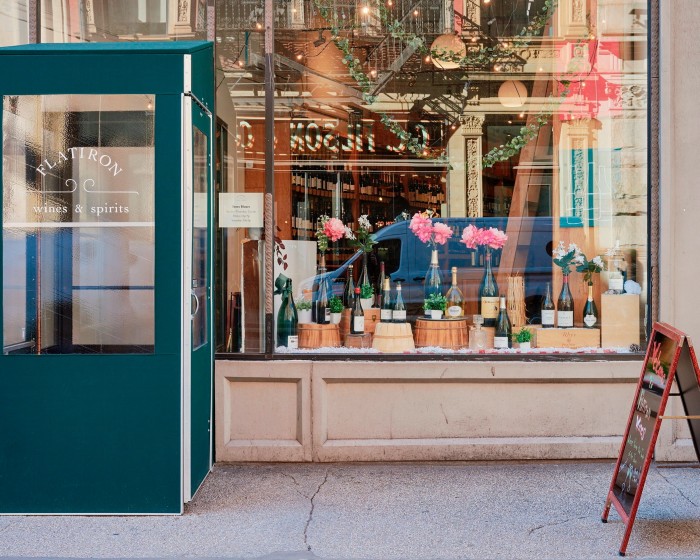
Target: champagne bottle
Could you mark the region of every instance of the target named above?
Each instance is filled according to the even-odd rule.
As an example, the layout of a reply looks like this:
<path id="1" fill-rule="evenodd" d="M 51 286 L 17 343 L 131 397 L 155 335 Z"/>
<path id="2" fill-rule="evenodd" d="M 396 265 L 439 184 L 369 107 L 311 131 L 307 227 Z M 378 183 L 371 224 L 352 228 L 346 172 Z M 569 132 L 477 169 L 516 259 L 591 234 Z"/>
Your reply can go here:
<path id="1" fill-rule="evenodd" d="M 353 265 L 349 265 L 348 267 L 346 280 L 343 295 L 343 303 L 344 307 L 350 309 L 353 307 L 354 297 L 354 290 Z"/>
<path id="2" fill-rule="evenodd" d="M 292 295 L 292 280 L 288 278 L 282 292 L 282 302 L 278 313 L 277 322 L 277 346 L 283 346 L 292 349 L 298 348 L 298 337 L 297 333 L 298 321 L 298 316 Z"/>
<path id="3" fill-rule="evenodd" d="M 356 286 L 354 301 L 351 318 L 351 328 L 350 330 L 351 334 L 364 334 L 364 311 L 363 311 L 360 299 L 360 288 Z"/>
<path id="4" fill-rule="evenodd" d="M 496 325 L 498 313 L 498 299 L 499 293 L 497 284 L 493 275 L 491 261 L 491 250 L 487 247 L 484 257 L 484 273 L 479 290 L 479 305 L 480 313 L 484 319 L 484 326 L 493 327 Z"/>
<path id="5" fill-rule="evenodd" d="M 446 295 L 447 302 L 446 317 L 452 319 L 461 319 L 464 315 L 464 297 L 457 283 L 457 267 L 452 267 L 451 271 L 452 275 L 452 284 Z"/>
<path id="6" fill-rule="evenodd" d="M 322 259 L 322 266 L 319 267 L 319 273 L 318 290 L 313 307 L 315 311 L 315 315 L 314 319 L 317 324 L 326 324 L 330 323 L 330 308 L 328 304 L 329 295 L 328 282 L 326 275 L 325 259 Z"/>
<path id="7" fill-rule="evenodd" d="M 598 313 L 596 305 L 593 298 L 593 288 L 592 284 L 588 284 L 588 297 L 585 305 L 583 311 L 583 320 L 585 328 L 595 328 L 598 322 Z"/>
<path id="8" fill-rule="evenodd" d="M 379 275 L 376 287 L 375 293 L 378 294 L 375 300 L 373 307 L 383 308 L 382 301 L 384 285 L 384 281 L 386 277 L 385 270 L 385 265 L 384 261 L 380 261 L 380 268 Z"/>
<path id="9" fill-rule="evenodd" d="M 506 309 L 505 296 L 500 296 L 500 306 L 496 326 L 494 340 L 494 348 L 512 348 L 512 330 L 509 318 Z"/>
<path id="10" fill-rule="evenodd" d="M 402 292 L 401 283 L 397 281 L 397 288 L 396 286 L 397 293 L 393 308 L 392 315 L 392 321 L 395 323 L 406 323 L 406 308 L 402 296 Z"/>
<path id="11" fill-rule="evenodd" d="M 547 281 L 546 288 L 546 293 L 541 309 L 541 323 L 543 328 L 553 328 L 555 323 L 555 308 L 551 293 L 551 284 Z"/>
<path id="12" fill-rule="evenodd" d="M 568 275 L 564 275 L 563 280 L 562 289 L 559 296 L 557 304 L 557 326 L 560 328 L 573 328 L 574 302 L 569 287 L 569 280 Z"/>
<path id="13" fill-rule="evenodd" d="M 393 317 L 390 293 L 390 280 L 387 276 L 384 280 L 383 288 L 381 298 L 382 303 L 381 307 L 380 316 L 380 322 L 392 322 Z"/>

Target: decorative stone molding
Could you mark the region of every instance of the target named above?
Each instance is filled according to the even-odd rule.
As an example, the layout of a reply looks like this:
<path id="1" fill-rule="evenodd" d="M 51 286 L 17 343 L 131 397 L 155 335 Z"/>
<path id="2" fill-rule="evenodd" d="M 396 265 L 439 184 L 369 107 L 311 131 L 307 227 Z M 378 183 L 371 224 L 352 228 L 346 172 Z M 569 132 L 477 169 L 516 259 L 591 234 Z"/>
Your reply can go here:
<path id="1" fill-rule="evenodd" d="M 466 136 L 469 135 L 476 135 L 481 136 L 483 133 L 483 125 L 485 121 L 485 115 L 466 114 L 461 116 L 460 117 L 460 123 L 462 127 L 462 134 Z"/>
<path id="2" fill-rule="evenodd" d="M 473 138 L 466 138 L 466 157 L 467 179 L 467 217 L 481 217 L 483 213 L 482 178 L 481 153 L 482 140 L 480 136 Z"/>
<path id="3" fill-rule="evenodd" d="M 189 8 L 189 0 L 178 0 L 178 17 L 177 19 L 178 23 L 185 23 L 189 22 L 190 11 Z"/>

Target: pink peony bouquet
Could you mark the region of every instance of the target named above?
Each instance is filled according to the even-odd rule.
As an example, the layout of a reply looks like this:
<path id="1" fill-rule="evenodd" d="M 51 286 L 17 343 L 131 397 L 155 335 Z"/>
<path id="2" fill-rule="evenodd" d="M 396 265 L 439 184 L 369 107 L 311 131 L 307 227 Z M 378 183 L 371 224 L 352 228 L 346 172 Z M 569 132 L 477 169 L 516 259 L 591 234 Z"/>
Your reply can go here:
<path id="1" fill-rule="evenodd" d="M 478 228 L 473 225 L 470 225 L 463 230 L 461 242 L 471 249 L 475 249 L 479 246 L 484 246 L 493 249 L 502 249 L 507 241 L 507 235 L 502 231 L 494 227 L 486 228 Z"/>
<path id="2" fill-rule="evenodd" d="M 319 219 L 318 226 L 315 234 L 317 239 L 318 248 L 323 254 L 327 250 L 329 241 L 333 241 L 334 242 L 342 238 L 346 235 L 346 229 L 341 220 L 337 218 L 331 218 L 323 214 Z"/>
<path id="3" fill-rule="evenodd" d="M 440 222 L 433 224 L 430 218 L 419 213 L 416 213 L 411 220 L 409 228 L 419 239 L 421 242 L 429 244 L 434 250 L 438 244 L 443 246 L 453 234 L 452 229 L 445 224 Z"/>
<path id="4" fill-rule="evenodd" d="M 323 227 L 323 232 L 330 240 L 334 242 L 344 237 L 345 235 L 345 227 L 341 220 L 337 218 L 329 218 L 325 223 Z"/>

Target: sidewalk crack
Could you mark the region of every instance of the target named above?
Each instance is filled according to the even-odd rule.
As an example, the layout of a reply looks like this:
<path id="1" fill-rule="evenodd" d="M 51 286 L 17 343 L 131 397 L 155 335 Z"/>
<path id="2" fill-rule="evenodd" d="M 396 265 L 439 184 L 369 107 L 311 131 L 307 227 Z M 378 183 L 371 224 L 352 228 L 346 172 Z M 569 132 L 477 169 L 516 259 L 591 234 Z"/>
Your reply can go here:
<path id="1" fill-rule="evenodd" d="M 528 536 L 530 536 L 536 531 L 542 529 L 546 527 L 550 527 L 565 524 L 575 520 L 585 519 L 590 516 L 585 515 L 574 518 L 570 518 L 565 520 L 539 525 L 533 528 L 528 531 Z"/>
<path id="2" fill-rule="evenodd" d="M 314 500 L 319 493 L 322 487 L 324 486 L 328 479 L 330 471 L 330 469 L 327 469 L 323 480 L 319 485 L 313 495 L 311 496 L 310 501 L 311 505 L 307 520 L 304 528 L 303 539 L 304 544 L 309 552 L 311 551 L 311 547 L 308 543 L 308 530 L 313 517 L 315 506 Z"/>
<path id="3" fill-rule="evenodd" d="M 684 498 L 689 502 L 695 507 L 700 507 L 699 505 L 692 500 L 671 480 L 664 475 L 660 469 L 656 469 L 656 472 L 670 485 Z"/>

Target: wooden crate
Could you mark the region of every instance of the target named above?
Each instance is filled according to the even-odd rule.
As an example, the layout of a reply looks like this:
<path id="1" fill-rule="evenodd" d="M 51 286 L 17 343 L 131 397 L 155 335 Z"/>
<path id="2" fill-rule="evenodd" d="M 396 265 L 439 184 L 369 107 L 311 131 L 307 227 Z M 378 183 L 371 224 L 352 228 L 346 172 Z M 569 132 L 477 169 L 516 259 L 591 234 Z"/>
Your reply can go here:
<path id="1" fill-rule="evenodd" d="M 615 295 L 601 294 L 601 342 L 603 348 L 622 347 L 628 347 L 632 344 L 640 345 L 640 295 L 622 294 Z"/>
<path id="2" fill-rule="evenodd" d="M 373 334 L 375 330 L 376 324 L 380 322 L 380 308 L 371 308 L 364 310 L 365 322 L 365 333 Z M 350 331 L 351 309 L 344 309 L 342 313 L 339 325 L 341 341 L 345 344 L 345 340 Z"/>
<path id="3" fill-rule="evenodd" d="M 532 346 L 538 348 L 567 348 L 572 349 L 588 347 L 600 347 L 601 338 L 600 333 L 600 329 L 574 328 L 539 328 L 532 330 L 533 337 L 532 342 Z"/>
<path id="4" fill-rule="evenodd" d="M 346 334 L 344 346 L 351 348 L 370 348 L 372 345 L 372 335 L 368 333 L 362 334 Z"/>

